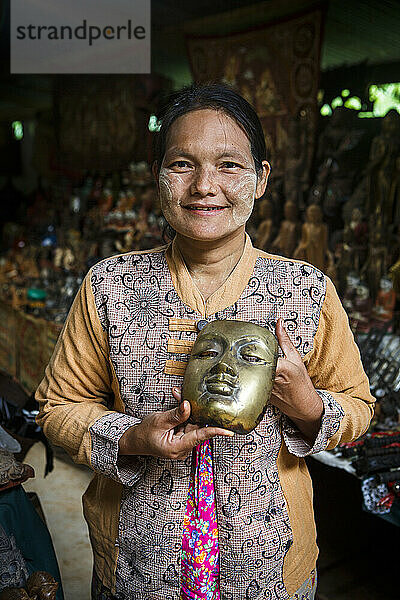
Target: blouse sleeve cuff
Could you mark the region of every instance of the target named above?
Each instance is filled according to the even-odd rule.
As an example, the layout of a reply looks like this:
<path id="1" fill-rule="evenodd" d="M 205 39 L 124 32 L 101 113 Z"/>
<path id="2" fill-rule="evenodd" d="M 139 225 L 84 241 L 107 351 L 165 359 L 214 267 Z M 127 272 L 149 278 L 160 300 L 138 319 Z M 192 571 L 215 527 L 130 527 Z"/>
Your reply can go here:
<path id="1" fill-rule="evenodd" d="M 305 457 L 322 451 L 326 449 L 332 436 L 338 431 L 341 421 L 345 415 L 342 407 L 326 390 L 316 390 L 323 402 L 324 408 L 320 428 L 314 443 L 311 447 L 303 437 L 300 431 L 286 415 L 282 415 L 282 432 L 283 438 L 289 452 L 298 457 Z"/>
<path id="2" fill-rule="evenodd" d="M 123 413 L 115 412 L 106 415 L 97 420 L 89 429 L 92 443 L 91 456 L 91 466 L 97 472 L 127 486 L 133 486 L 144 472 L 146 464 L 145 458 L 140 456 L 119 456 L 119 441 L 122 436 L 129 428 L 138 424 L 140 420 Z"/>

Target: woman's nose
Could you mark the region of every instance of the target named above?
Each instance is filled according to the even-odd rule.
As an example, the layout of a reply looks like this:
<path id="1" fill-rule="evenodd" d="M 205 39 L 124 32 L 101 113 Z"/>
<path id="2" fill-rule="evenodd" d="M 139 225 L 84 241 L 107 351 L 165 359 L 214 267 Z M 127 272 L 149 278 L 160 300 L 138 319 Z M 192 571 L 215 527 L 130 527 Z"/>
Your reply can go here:
<path id="1" fill-rule="evenodd" d="M 200 168 L 195 171 L 193 180 L 192 181 L 190 191 L 192 195 L 198 194 L 202 197 L 209 195 L 216 195 L 216 185 L 213 174 L 208 169 Z"/>

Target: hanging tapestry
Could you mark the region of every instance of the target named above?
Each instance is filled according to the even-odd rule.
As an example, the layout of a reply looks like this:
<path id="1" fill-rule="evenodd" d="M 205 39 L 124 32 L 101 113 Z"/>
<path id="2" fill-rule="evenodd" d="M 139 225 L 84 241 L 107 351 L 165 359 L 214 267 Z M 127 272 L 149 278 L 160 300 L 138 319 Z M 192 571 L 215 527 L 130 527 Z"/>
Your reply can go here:
<path id="1" fill-rule="evenodd" d="M 187 44 L 193 77 L 196 82 L 208 82 L 223 81 L 235 87 L 255 108 L 261 120 L 266 138 L 268 155 L 274 177 L 285 177 L 285 189 L 286 193 L 297 183 L 306 188 L 313 154 L 317 117 L 317 98 L 321 37 L 322 10 L 317 9 L 249 31 L 225 36 L 187 38 Z"/>

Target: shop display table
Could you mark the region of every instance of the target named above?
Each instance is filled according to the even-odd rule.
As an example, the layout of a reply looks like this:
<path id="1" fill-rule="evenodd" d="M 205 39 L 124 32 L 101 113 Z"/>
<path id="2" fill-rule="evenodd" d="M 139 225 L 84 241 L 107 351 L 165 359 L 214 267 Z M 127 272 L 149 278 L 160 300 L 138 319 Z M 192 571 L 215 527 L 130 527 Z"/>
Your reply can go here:
<path id="1" fill-rule="evenodd" d="M 0 300 L 0 371 L 10 376 L 19 383 L 28 396 L 35 391 L 40 382 L 53 351 L 59 334 L 62 328 L 61 324 L 56 323 L 32 316 L 20 310 L 13 308 L 11 304 Z"/>
<path id="2" fill-rule="evenodd" d="M 311 456 L 313 459 L 327 466 L 342 470 L 357 478 L 355 469 L 349 459 L 340 457 L 329 451 L 324 451 Z M 396 497 L 389 513 L 383 514 L 376 514 L 376 516 L 381 518 L 388 522 L 400 527 L 400 498 Z M 365 507 L 362 507 L 365 511 Z"/>

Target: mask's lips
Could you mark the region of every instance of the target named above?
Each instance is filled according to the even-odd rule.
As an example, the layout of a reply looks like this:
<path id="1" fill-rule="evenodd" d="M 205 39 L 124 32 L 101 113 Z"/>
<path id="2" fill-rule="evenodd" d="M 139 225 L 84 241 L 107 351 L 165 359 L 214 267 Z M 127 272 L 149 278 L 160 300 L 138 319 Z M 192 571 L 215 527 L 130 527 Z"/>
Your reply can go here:
<path id="1" fill-rule="evenodd" d="M 218 375 L 214 375 L 209 377 L 205 381 L 205 386 L 208 392 L 212 394 L 216 394 L 224 396 L 231 396 L 237 387 L 233 380 L 233 378 L 225 376 Z"/>
<path id="2" fill-rule="evenodd" d="M 225 383 L 226 384 L 220 383 L 210 383 L 206 385 L 206 387 L 207 391 L 211 394 L 213 394 L 225 396 L 232 396 L 233 393 L 235 388 Z"/>

